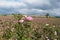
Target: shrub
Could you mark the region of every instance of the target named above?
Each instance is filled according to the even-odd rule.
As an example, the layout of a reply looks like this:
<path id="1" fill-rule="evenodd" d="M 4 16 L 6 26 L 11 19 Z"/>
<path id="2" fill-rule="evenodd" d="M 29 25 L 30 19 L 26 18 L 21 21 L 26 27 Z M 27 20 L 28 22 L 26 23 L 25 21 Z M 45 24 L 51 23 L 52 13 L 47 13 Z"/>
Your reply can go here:
<path id="1" fill-rule="evenodd" d="M 46 18 L 49 18 L 49 13 L 46 13 L 45 17 L 46 15 Z"/>
<path id="2" fill-rule="evenodd" d="M 22 15 L 20 16 L 20 15 L 17 15 L 17 16 L 14 14 L 14 16 L 16 16 L 17 19 L 18 21 L 16 24 L 12 26 L 12 23 L 11 22 L 9 23 L 10 25 L 9 25 L 9 28 L 6 29 L 6 30 L 4 30 L 2 37 L 3 40 L 54 40 L 54 39 L 60 40 L 60 27 L 54 25 L 54 26 L 53 25 L 52 26 L 50 24 L 47 23 L 47 24 L 44 25 L 44 26 L 41 27 L 41 26 L 38 26 L 36 27 L 35 25 L 37 25 L 37 24 L 35 24 L 32 22 L 33 19 L 31 16 L 24 16 Z M 3 23 L 5 27 L 6 26 L 6 24 L 4 24 L 4 23 L 7 23 L 5 22 Z M 1 21 L 1 20 L 0 21 Z M 34 27 L 35 26 L 35 27 Z"/>
<path id="3" fill-rule="evenodd" d="M 21 14 L 12 14 L 14 17 L 15 18 L 18 20 L 22 18 L 23 15 Z"/>

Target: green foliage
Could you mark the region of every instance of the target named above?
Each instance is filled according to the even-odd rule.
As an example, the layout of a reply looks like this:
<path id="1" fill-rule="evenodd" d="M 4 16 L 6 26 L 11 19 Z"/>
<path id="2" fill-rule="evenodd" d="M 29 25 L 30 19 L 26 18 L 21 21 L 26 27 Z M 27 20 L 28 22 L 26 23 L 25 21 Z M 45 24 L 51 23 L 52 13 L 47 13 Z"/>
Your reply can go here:
<path id="1" fill-rule="evenodd" d="M 18 20 L 24 15 L 20 14 L 12 14 L 14 17 L 15 18 Z"/>
<path id="2" fill-rule="evenodd" d="M 11 36 L 12 38 L 12 33 L 10 29 L 6 29 L 6 30 L 3 34 L 2 38 L 6 39 L 6 40 L 10 38 Z"/>
<path id="3" fill-rule="evenodd" d="M 49 19 L 49 13 L 48 13 L 45 15 L 47 19 L 48 17 Z"/>
<path id="4" fill-rule="evenodd" d="M 15 27 L 14 25 L 14 30 L 16 30 L 12 32 L 10 28 L 5 30 L 5 32 L 3 34 L 2 38 L 6 39 L 4 40 L 9 40 L 10 38 L 20 40 L 46 40 L 46 36 L 47 37 L 51 40 L 55 39 L 53 38 L 58 38 L 56 39 L 60 40 L 60 31 L 59 27 L 54 27 L 50 26 L 50 25 L 39 28 L 39 27 L 34 30 L 33 31 L 33 26 L 31 26 L 31 22 L 27 22 L 23 23 L 22 24 L 18 22 L 19 23 L 16 23 Z M 54 31 L 57 31 L 58 34 L 56 35 L 54 35 Z"/>
<path id="5" fill-rule="evenodd" d="M 36 25 L 30 21 L 25 21 L 23 23 L 18 22 L 16 24 L 12 26 L 13 23 L 9 22 L 9 26 L 10 26 L 10 28 L 8 28 L 6 30 L 4 30 L 2 37 L 3 40 L 16 40 L 17 39 L 17 40 L 47 40 L 47 38 L 46 37 L 48 37 L 50 40 L 54 40 L 54 38 L 57 38 L 58 40 L 60 40 L 60 27 L 58 27 L 56 26 L 56 27 L 53 27 L 53 25 L 51 26 L 51 25 L 49 25 L 47 26 L 45 25 L 41 27 L 41 26 L 34 27 Z M 16 15 L 16 14 L 13 14 L 16 19 L 19 20 L 23 16 L 19 14 Z M 57 31 L 57 35 L 54 35 L 54 32 Z M 7 24 L 5 24 L 6 22 L 4 22 L 4 26 L 6 26 Z M 3 23 L 1 22 L 2 25 Z M 12 28 L 14 28 L 13 30 Z M 1 20 L 0 20 L 1 21 Z M 36 24 L 37 25 L 37 24 Z"/>
<path id="6" fill-rule="evenodd" d="M 29 22 L 21 24 L 18 22 L 15 26 L 15 27 L 16 39 L 19 40 L 19 39 L 24 40 L 31 40 L 27 38 L 29 38 L 29 33 L 31 30 L 30 26 L 31 28 L 31 26 L 27 24 Z"/>

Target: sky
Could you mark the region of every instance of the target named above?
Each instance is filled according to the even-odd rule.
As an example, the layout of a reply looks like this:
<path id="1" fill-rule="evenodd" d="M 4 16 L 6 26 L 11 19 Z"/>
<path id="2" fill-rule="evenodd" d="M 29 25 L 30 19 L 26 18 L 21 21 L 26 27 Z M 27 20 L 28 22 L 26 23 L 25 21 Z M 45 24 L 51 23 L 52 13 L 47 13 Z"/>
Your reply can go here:
<path id="1" fill-rule="evenodd" d="M 38 14 L 39 16 L 39 14 L 43 15 L 47 13 L 48 13 L 53 16 L 60 16 L 60 0 L 0 0 L 0 14 L 5 13 L 10 14 L 8 13 L 12 14 L 10 13 L 16 13 L 29 14 Z"/>

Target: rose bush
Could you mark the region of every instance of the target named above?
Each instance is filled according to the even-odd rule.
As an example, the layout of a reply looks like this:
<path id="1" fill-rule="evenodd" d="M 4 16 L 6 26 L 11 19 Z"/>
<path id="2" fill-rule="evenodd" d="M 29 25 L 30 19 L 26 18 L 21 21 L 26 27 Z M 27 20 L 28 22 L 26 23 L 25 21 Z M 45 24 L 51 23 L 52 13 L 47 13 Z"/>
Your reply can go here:
<path id="1" fill-rule="evenodd" d="M 2 23 L 1 19 L 0 22 L 0 26 L 4 26 L 2 27 L 4 28 L 0 27 L 0 31 L 2 35 L 0 35 L 0 39 L 3 40 L 56 40 L 54 39 L 59 40 L 60 40 L 60 27 L 58 26 L 52 25 L 48 23 L 47 23 L 43 25 L 41 23 L 42 26 L 39 25 L 32 22 L 34 21 L 31 21 L 35 19 L 34 18 L 30 16 L 22 15 L 16 15 L 18 16 L 14 15 L 15 19 L 16 17 L 17 22 L 14 24 L 13 25 L 13 21 L 6 21 Z M 5 28 L 6 25 L 7 28 Z M 37 19 L 37 21 L 38 21 L 38 20 Z M 9 23 L 8 24 L 8 22 L 9 22 Z"/>

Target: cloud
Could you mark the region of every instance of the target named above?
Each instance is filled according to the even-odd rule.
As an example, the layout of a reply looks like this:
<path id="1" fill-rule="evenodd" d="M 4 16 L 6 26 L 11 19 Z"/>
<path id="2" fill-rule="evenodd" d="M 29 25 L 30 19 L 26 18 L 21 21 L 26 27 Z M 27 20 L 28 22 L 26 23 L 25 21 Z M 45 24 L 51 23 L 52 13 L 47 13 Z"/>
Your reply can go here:
<path id="1" fill-rule="evenodd" d="M 48 4 L 46 5 L 50 4 L 49 0 L 21 0 L 21 2 L 23 2 L 31 4 Z"/>
<path id="2" fill-rule="evenodd" d="M 15 0 L 0 0 L 1 1 L 17 1 Z"/>
<path id="3" fill-rule="evenodd" d="M 17 11 L 23 14 L 29 14 L 32 15 L 30 14 L 35 15 L 44 15 L 48 12 L 46 10 L 38 9 L 21 9 Z"/>
<path id="4" fill-rule="evenodd" d="M 49 12 L 53 14 L 54 12 L 54 16 L 60 16 L 60 8 L 55 8 L 57 9 L 49 10 Z"/>
<path id="5" fill-rule="evenodd" d="M 8 1 L 0 1 L 0 7 L 6 7 L 4 8 L 14 7 L 12 8 L 23 7 L 24 6 L 25 7 L 27 5 L 22 2 L 18 3 L 20 2 Z"/>
<path id="6" fill-rule="evenodd" d="M 58 15 L 59 17 L 60 13 L 60 0 L 0 0 L 0 13 L 17 13 L 30 14 L 42 14 L 43 15 L 47 13 L 50 13 L 50 15 Z"/>
<path id="7" fill-rule="evenodd" d="M 22 2 L 26 3 L 28 6 L 28 8 L 38 8 L 39 9 L 45 7 L 46 8 L 51 6 L 51 4 L 49 0 L 19 0 Z"/>

